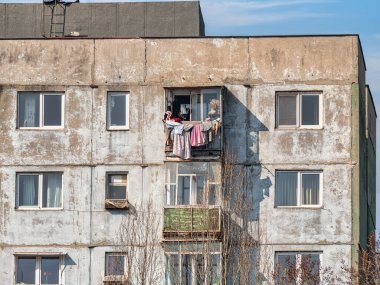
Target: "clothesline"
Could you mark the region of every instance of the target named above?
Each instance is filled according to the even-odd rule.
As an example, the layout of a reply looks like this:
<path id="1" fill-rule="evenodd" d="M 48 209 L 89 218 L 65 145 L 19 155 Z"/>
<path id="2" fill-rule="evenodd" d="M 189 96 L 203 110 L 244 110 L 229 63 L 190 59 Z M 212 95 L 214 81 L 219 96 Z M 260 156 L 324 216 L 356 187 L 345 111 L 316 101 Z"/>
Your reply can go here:
<path id="1" fill-rule="evenodd" d="M 168 130 L 166 138 L 166 145 L 173 145 L 173 155 L 177 156 L 183 159 L 191 159 L 191 147 L 198 147 L 206 145 L 210 143 L 214 140 L 218 133 L 221 125 L 221 119 L 219 118 L 212 120 L 207 120 L 203 122 L 196 122 L 182 123 L 179 119 L 179 121 L 171 117 L 171 114 L 166 114 L 164 118 L 165 125 Z"/>

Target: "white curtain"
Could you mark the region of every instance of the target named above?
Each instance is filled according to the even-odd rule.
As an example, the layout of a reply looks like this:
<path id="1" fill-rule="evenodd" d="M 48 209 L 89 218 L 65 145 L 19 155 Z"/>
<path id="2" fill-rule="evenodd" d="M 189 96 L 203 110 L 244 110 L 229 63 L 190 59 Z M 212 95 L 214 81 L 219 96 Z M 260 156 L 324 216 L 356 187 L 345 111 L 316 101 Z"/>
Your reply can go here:
<path id="1" fill-rule="evenodd" d="M 44 175 L 44 192 L 46 203 L 45 202 L 43 206 L 49 208 L 54 208 L 61 207 L 61 196 L 62 174 L 58 173 L 50 173 Z"/>
<path id="2" fill-rule="evenodd" d="M 20 175 L 19 178 L 19 206 L 37 206 L 37 195 L 38 187 L 37 182 L 38 176 L 36 175 Z"/>
<path id="3" fill-rule="evenodd" d="M 25 127 L 36 127 L 36 115 L 37 117 L 36 110 L 37 103 L 38 98 L 35 96 L 25 96 L 25 113 L 23 125 Z"/>
<path id="4" fill-rule="evenodd" d="M 319 203 L 319 174 L 302 174 L 302 188 L 303 204 L 306 205 L 318 205 Z"/>
<path id="5" fill-rule="evenodd" d="M 297 172 L 278 172 L 277 174 L 276 187 L 276 206 L 297 206 Z"/>

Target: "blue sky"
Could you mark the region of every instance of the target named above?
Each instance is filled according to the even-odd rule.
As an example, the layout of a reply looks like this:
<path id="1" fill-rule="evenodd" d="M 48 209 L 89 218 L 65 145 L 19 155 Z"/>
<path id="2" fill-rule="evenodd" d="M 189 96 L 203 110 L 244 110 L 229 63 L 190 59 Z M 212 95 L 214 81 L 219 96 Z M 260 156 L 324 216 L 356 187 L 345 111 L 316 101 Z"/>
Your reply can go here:
<path id="1" fill-rule="evenodd" d="M 380 116 L 380 0 L 253 0 L 234 0 L 230 1 L 222 0 L 200 0 L 206 27 L 206 35 L 212 36 L 217 35 L 274 35 L 297 34 L 359 34 L 361 39 L 367 67 L 367 82 L 370 86 L 377 107 L 377 111 Z M 377 216 L 379 231 L 380 227 L 380 154 L 377 160 L 377 170 L 378 192 L 377 199 L 378 211 Z M 146 2 L 140 1 L 80 0 L 84 3 L 107 2 Z M 29 3 L 42 1 L 9 0 L 9 1 L 0 0 L 0 3 L 8 2 Z M 380 142 L 380 124 L 378 124 L 377 135 Z"/>

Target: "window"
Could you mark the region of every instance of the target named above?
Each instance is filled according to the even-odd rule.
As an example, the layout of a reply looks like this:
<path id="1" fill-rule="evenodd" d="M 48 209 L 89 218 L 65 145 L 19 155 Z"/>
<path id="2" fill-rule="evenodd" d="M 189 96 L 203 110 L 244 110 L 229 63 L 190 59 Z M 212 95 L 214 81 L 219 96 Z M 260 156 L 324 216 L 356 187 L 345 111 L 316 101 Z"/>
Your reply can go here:
<path id="1" fill-rule="evenodd" d="M 107 100 L 107 122 L 108 126 L 107 126 L 109 130 L 124 130 L 129 129 L 129 93 L 123 92 L 109 92 Z"/>
<path id="2" fill-rule="evenodd" d="M 108 276 L 123 276 L 125 271 L 125 255 L 122 253 L 106 253 L 106 266 L 105 275 Z"/>
<path id="3" fill-rule="evenodd" d="M 321 95 L 316 92 L 277 92 L 276 97 L 277 102 L 276 111 L 277 116 L 276 121 L 276 125 L 281 128 L 285 127 L 309 127 L 307 128 L 320 127 L 321 125 Z"/>
<path id="4" fill-rule="evenodd" d="M 167 95 L 167 111 L 172 111 L 173 117 L 182 119 L 182 121 L 203 121 L 207 118 L 213 120 L 221 118 L 221 89 L 190 89 L 192 90 L 184 89 L 178 89 L 174 90 L 168 90 Z"/>
<path id="5" fill-rule="evenodd" d="M 220 175 L 218 175 L 220 170 L 217 164 L 211 163 L 168 163 L 167 166 L 166 195 L 166 205 L 175 205 L 179 206 L 184 205 L 216 205 L 219 203 L 220 191 Z"/>
<path id="6" fill-rule="evenodd" d="M 18 173 L 17 176 L 17 204 L 18 208 L 29 208 L 33 209 L 48 208 L 62 208 L 62 173 L 49 172 L 51 173 Z"/>
<path id="7" fill-rule="evenodd" d="M 207 246 L 201 243 L 181 243 L 173 246 L 172 243 L 166 243 L 165 246 L 166 264 L 165 281 L 165 285 L 174 285 L 178 284 L 185 285 L 218 285 L 221 281 L 221 263 L 220 244 L 216 243 L 209 243 Z"/>
<path id="8" fill-rule="evenodd" d="M 276 171 L 275 200 L 275 206 L 304 206 L 308 207 L 313 206 L 321 206 L 321 201 L 322 173 L 319 171 Z"/>
<path id="9" fill-rule="evenodd" d="M 108 174 L 107 177 L 108 181 L 106 195 L 106 199 L 112 199 L 110 200 L 117 199 L 123 199 L 123 200 L 127 199 L 127 174 L 125 173 L 122 173 L 118 174 Z"/>
<path id="10" fill-rule="evenodd" d="M 16 262 L 16 284 L 43 284 L 56 285 L 61 284 L 60 275 L 61 277 L 61 265 L 60 256 L 18 256 Z"/>
<path id="11" fill-rule="evenodd" d="M 63 128 L 64 100 L 64 95 L 56 93 L 23 92 L 18 92 L 18 128 Z"/>
<path id="12" fill-rule="evenodd" d="M 292 284 L 296 285 L 301 284 L 316 285 L 320 284 L 321 276 L 321 264 L 322 254 L 319 252 L 277 252 L 276 255 L 276 271 L 275 269 L 276 274 L 277 284 Z"/>

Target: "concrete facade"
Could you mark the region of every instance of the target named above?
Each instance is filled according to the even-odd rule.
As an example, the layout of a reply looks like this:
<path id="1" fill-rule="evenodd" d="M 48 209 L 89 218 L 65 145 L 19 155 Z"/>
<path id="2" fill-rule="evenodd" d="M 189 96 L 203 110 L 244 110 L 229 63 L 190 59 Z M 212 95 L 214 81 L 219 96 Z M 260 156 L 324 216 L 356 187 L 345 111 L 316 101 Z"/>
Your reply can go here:
<path id="1" fill-rule="evenodd" d="M 63 27 L 56 25 L 57 36 L 61 37 L 68 36 L 73 32 L 78 32 L 80 37 L 163 37 L 204 36 L 205 29 L 199 1 L 165 2 L 107 3 L 75 3 L 58 6 L 53 10 L 54 4 L 47 4 L 43 5 L 41 0 L 41 4 L 15 4 L 7 3 L 0 4 L 0 38 L 37 38 L 50 37 L 51 22 L 64 23 Z M 65 13 L 65 17 L 53 16 L 60 13 Z"/>
<path id="2" fill-rule="evenodd" d="M 15 284 L 14 254 L 20 252 L 60 252 L 64 254 L 63 284 L 78 285 L 103 284 L 105 252 L 112 251 L 121 220 L 130 212 L 126 210 L 108 210 L 104 208 L 106 172 L 119 171 L 128 172 L 128 201 L 133 206 L 151 197 L 158 213 L 164 206 L 165 180 L 165 164 L 168 160 L 165 154 L 164 127 L 161 120 L 165 109 L 165 88 L 200 88 L 224 86 L 223 117 L 224 149 L 232 152 L 238 164 L 248 173 L 247 189 L 252 193 L 253 211 L 252 220 L 257 232 L 253 233 L 273 262 L 276 251 L 317 251 L 323 253 L 323 265 L 339 271 L 341 259 L 349 264 L 357 258 L 356 247 L 364 241 L 375 224 L 375 145 L 373 141 L 376 121 L 376 113 L 363 77 L 365 67 L 358 36 L 353 35 L 327 36 L 156 39 L 100 39 L 0 40 L 0 279 L 2 284 Z M 17 127 L 17 94 L 22 91 L 52 91 L 64 93 L 64 128 L 59 130 L 24 130 Z M 275 207 L 275 172 L 279 170 L 317 170 L 323 173 L 322 206 L 313 208 L 287 208 Z M 55 210 L 24 210 L 16 208 L 16 173 L 21 172 L 39 172 L 58 171 L 63 173 L 63 208 Z M 276 91 L 317 91 L 321 94 L 322 126 L 314 129 L 280 129 L 276 127 Z M 107 91 L 128 91 L 130 95 L 130 129 L 123 131 L 108 131 L 106 123 Z M 368 145 L 371 155 L 365 156 L 361 143 Z M 164 265 L 158 264 L 157 270 L 164 270 Z M 363 191 L 370 194 L 363 200 Z"/>

